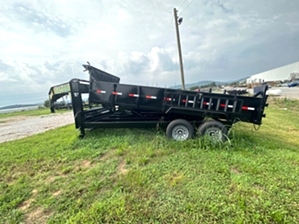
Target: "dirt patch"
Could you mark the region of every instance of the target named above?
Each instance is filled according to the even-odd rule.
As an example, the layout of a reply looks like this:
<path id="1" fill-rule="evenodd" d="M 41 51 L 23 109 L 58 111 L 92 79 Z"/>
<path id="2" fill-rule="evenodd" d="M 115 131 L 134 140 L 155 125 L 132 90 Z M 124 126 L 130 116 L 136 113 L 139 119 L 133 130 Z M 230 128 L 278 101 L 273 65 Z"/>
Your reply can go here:
<path id="1" fill-rule="evenodd" d="M 22 201 L 21 205 L 17 208 L 23 211 L 28 209 L 33 201 L 35 200 L 35 197 L 38 191 L 35 189 L 33 191 L 32 189 L 32 194 L 31 199 L 30 197 L 27 201 L 26 199 L 23 203 Z"/>
<path id="2" fill-rule="evenodd" d="M 84 160 L 81 164 L 82 169 L 83 168 L 87 168 L 91 167 L 91 162 L 87 160 Z"/>
<path id="3" fill-rule="evenodd" d="M 241 172 L 236 168 L 231 168 L 230 171 L 235 174 L 240 174 Z"/>
<path id="4" fill-rule="evenodd" d="M 68 176 L 65 174 L 58 174 L 55 176 L 50 176 L 45 179 L 45 183 L 49 184 L 56 180 L 58 178 L 64 178 Z"/>
<path id="5" fill-rule="evenodd" d="M 110 150 L 106 152 L 106 153 L 101 156 L 99 160 L 102 161 L 104 161 L 108 159 L 114 154 L 115 150 L 116 149 L 110 149 Z"/>
<path id="6" fill-rule="evenodd" d="M 55 197 L 61 194 L 62 192 L 62 190 L 59 190 L 55 192 L 51 195 Z"/>
<path id="7" fill-rule="evenodd" d="M 123 175 L 127 173 L 129 171 L 125 168 L 125 164 L 126 165 L 124 160 L 122 159 L 119 164 L 117 168 L 118 173 Z"/>
<path id="8" fill-rule="evenodd" d="M 25 223 L 32 224 L 32 223 L 41 224 L 46 223 L 47 219 L 52 215 L 52 213 L 48 211 L 43 210 L 45 209 L 39 207 L 39 208 L 36 209 L 32 211 L 27 214 L 25 219 Z"/>
<path id="9" fill-rule="evenodd" d="M 92 161 L 86 160 L 81 161 L 83 162 L 77 163 L 74 167 L 74 171 L 77 171 L 75 172 L 88 169 L 93 167 L 97 164 L 90 162 Z"/>
<path id="10" fill-rule="evenodd" d="M 17 208 L 23 211 L 28 209 L 33 201 L 35 200 L 31 198 L 27 200 L 26 199 L 23 203 L 22 201 L 21 205 Z"/>
<path id="11" fill-rule="evenodd" d="M 53 182 L 56 178 L 56 176 L 51 176 L 47 178 L 46 177 L 45 183 L 49 184 Z"/>
<path id="12" fill-rule="evenodd" d="M 85 170 L 91 168 L 95 167 L 97 164 L 97 162 L 105 161 L 112 157 L 114 154 L 115 149 L 113 149 L 106 152 L 107 153 L 102 154 L 99 156 L 98 160 L 91 161 L 87 160 L 83 160 L 82 162 L 78 163 L 74 166 L 74 170 L 77 171 Z"/>
<path id="13" fill-rule="evenodd" d="M 111 175 L 110 178 L 113 179 L 120 177 L 118 176 L 126 175 L 128 171 L 128 169 L 126 167 L 125 161 L 122 159 L 121 159 L 117 167 L 116 172 Z"/>

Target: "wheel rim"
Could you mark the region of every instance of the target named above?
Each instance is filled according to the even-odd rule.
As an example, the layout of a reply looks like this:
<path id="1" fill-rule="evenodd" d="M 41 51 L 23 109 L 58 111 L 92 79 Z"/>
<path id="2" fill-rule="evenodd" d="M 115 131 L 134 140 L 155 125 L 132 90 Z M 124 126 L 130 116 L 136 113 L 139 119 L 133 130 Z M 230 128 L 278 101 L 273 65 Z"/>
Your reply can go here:
<path id="1" fill-rule="evenodd" d="M 172 134 L 173 139 L 180 141 L 182 141 L 186 140 L 189 136 L 189 132 L 188 128 L 182 125 L 179 125 L 177 126 L 173 129 Z"/>
<path id="2" fill-rule="evenodd" d="M 216 127 L 211 127 L 207 129 L 205 133 L 205 137 L 206 136 L 214 141 L 222 141 L 223 133 L 222 135 L 222 130 Z"/>

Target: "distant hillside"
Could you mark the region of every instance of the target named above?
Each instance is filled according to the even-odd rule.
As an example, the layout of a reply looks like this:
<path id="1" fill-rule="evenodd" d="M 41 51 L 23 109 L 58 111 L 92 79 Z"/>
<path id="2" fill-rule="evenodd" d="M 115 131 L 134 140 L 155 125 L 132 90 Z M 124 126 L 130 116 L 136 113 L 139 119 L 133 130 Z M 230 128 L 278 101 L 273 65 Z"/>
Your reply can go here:
<path id="1" fill-rule="evenodd" d="M 227 83 L 238 82 L 246 82 L 247 78 L 250 78 L 248 77 L 243 77 L 245 78 L 241 78 L 237 80 L 227 82 Z"/>
<path id="2" fill-rule="evenodd" d="M 188 89 L 194 86 L 200 86 L 209 84 L 213 82 L 214 82 L 218 85 L 222 85 L 226 83 L 224 82 L 211 81 L 205 80 L 207 81 L 200 81 L 196 83 L 186 84 L 185 85 L 186 89 Z M 176 89 L 180 89 L 181 87 L 181 85 L 177 85 L 169 87 L 170 88 Z"/>
<path id="3" fill-rule="evenodd" d="M 0 110 L 9 109 L 20 108 L 25 107 L 38 106 L 42 104 L 18 104 L 16 105 L 12 105 L 1 107 L 0 106 Z"/>
<path id="4" fill-rule="evenodd" d="M 247 81 L 245 80 L 249 77 L 244 77 L 246 78 L 242 78 L 237 80 L 224 82 L 214 81 L 207 80 L 203 81 L 200 81 L 196 83 L 185 84 L 186 89 L 188 89 L 194 86 L 200 86 L 209 84 L 213 82 L 214 82 L 218 85 L 223 85 L 235 82 L 240 82 Z M 177 85 L 169 87 L 170 88 L 176 89 L 180 89 L 181 87 L 181 85 Z"/>

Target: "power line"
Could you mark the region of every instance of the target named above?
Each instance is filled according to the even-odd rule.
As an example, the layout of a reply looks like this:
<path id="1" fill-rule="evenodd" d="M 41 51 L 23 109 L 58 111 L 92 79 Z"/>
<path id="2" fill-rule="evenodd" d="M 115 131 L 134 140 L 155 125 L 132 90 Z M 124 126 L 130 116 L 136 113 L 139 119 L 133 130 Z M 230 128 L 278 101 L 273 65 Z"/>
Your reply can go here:
<path id="1" fill-rule="evenodd" d="M 173 21 L 173 17 L 172 20 L 171 20 L 169 28 L 166 35 L 166 37 L 167 39 L 170 32 L 171 26 Z M 178 7 L 178 11 L 180 8 L 181 7 L 189 0 L 184 0 Z M 191 1 L 187 6 L 182 12 L 181 15 L 183 12 L 184 11 L 190 6 L 190 5 L 193 1 L 194 0 L 191 0 Z"/>
<path id="2" fill-rule="evenodd" d="M 188 0 L 183 1 L 178 7 L 178 9 L 179 11 L 180 7 L 184 5 L 184 3 Z"/>
<path id="3" fill-rule="evenodd" d="M 191 4 L 193 1 L 194 0 L 191 0 L 191 1 L 184 10 L 181 10 L 183 11 L 179 14 L 182 15 Z"/>

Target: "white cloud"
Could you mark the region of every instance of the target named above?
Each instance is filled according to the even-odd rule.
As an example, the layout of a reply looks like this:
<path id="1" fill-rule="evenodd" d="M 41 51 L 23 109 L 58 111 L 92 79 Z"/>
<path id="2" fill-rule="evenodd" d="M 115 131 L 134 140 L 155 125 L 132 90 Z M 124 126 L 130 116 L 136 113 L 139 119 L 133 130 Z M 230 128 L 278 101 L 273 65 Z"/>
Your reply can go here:
<path id="1" fill-rule="evenodd" d="M 184 18 L 180 31 L 186 80 L 187 83 L 206 79 L 223 80 L 232 80 L 290 63 L 299 60 L 298 54 L 299 48 L 298 42 L 299 32 L 299 2 L 280 0 L 274 1 L 266 0 L 262 1 L 254 0 L 239 1 L 235 0 L 171 1 L 132 1 L 105 1 L 91 0 L 87 1 L 59 0 L 48 1 L 44 0 L 13 0 L 0 2 L 0 105 L 5 104 L 2 96 L 6 97 L 8 93 L 17 100 L 32 100 L 35 93 L 39 94 L 41 98 L 46 98 L 48 89 L 51 85 L 67 81 L 73 77 L 88 78 L 87 74 L 82 73 L 81 64 L 90 61 L 93 65 L 119 76 L 122 82 L 146 85 L 153 85 L 168 86 L 180 83 L 179 69 L 173 17 L 173 8 L 178 6 L 178 14 Z M 14 90 L 22 87 L 24 99 Z"/>

